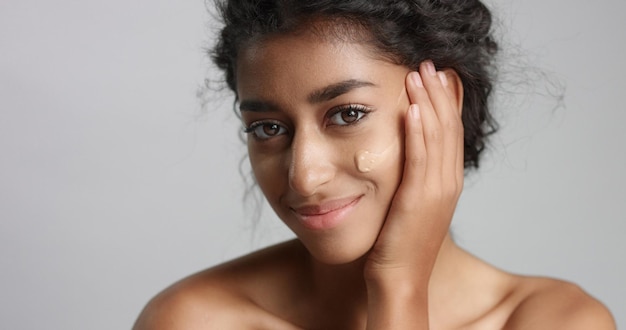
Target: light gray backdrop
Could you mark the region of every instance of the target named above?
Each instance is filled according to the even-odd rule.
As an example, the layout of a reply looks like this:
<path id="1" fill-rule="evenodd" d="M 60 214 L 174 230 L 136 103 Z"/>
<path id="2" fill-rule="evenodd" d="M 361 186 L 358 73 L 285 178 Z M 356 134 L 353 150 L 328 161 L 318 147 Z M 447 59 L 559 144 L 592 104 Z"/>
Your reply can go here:
<path id="1" fill-rule="evenodd" d="M 241 205 L 243 185 L 237 169 L 245 150 L 237 137 L 238 124 L 230 109 L 230 97 L 219 103 L 215 93 L 203 112 L 196 92 L 205 77 L 216 77 L 202 51 L 211 34 L 211 20 L 200 1 L 83 1 L 1 0 L 0 15 L 0 329 L 128 329 L 147 300 L 170 283 L 188 274 L 290 236 L 268 212 L 252 236 L 250 215 Z M 498 116 L 503 126 L 481 171 L 470 176 L 454 224 L 458 243 L 495 265 L 514 272 L 552 276 L 575 281 L 608 305 L 621 325 L 626 327 L 626 264 L 625 257 L 626 143 L 624 96 L 626 90 L 625 1 L 492 0 L 501 30 L 512 44 L 505 44 L 508 65 L 543 68 L 547 78 L 528 70 L 529 83 L 516 85 L 520 71 L 503 72 L 510 92 L 499 94 Z M 557 99 L 540 95 L 553 89 L 555 81 L 567 86 L 561 108 Z"/>

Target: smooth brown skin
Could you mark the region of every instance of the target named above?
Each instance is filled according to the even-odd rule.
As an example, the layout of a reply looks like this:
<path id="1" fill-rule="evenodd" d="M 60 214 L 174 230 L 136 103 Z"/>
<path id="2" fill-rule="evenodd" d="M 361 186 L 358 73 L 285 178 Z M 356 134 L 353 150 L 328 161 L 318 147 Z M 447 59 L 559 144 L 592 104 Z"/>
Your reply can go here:
<path id="1" fill-rule="evenodd" d="M 391 64 L 357 43 L 324 39 L 311 33 L 274 37 L 249 47 L 240 56 L 237 78 L 244 125 L 270 120 L 285 128 L 277 131 L 267 124 L 265 132 L 279 133 L 263 141 L 251 134 L 248 141 L 250 160 L 260 187 L 276 213 L 296 234 L 298 239 L 273 246 L 191 276 L 175 284 L 152 299 L 137 320 L 134 330 L 213 329 L 615 329 L 614 321 L 606 308 L 575 285 L 552 279 L 517 276 L 500 271 L 462 250 L 449 237 L 448 230 L 463 184 L 463 137 L 460 117 L 463 89 L 458 77 L 451 69 L 436 73 L 430 61 L 421 65 L 419 74 L 401 66 Z M 345 197 L 359 199 L 336 226 L 322 230 L 313 230 L 302 225 L 302 215 L 293 210 L 303 205 L 321 205 Z M 382 150 L 396 142 L 401 147 L 369 173 L 358 172 L 354 163 L 354 152 L 365 149 Z M 370 111 L 352 125 L 345 125 L 334 110 L 346 104 L 365 105 Z M 321 99 L 311 97 L 315 91 L 328 90 L 328 86 L 348 80 L 368 82 Z"/>

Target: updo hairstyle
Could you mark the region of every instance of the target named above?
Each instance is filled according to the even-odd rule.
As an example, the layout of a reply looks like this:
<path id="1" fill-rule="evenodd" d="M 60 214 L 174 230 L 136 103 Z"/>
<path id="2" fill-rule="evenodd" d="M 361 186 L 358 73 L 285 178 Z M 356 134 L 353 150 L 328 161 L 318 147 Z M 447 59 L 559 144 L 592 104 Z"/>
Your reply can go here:
<path id="1" fill-rule="evenodd" d="M 462 119 L 464 127 L 464 165 L 466 169 L 478 166 L 480 154 L 485 146 L 485 138 L 496 130 L 496 124 L 489 112 L 489 97 L 491 93 L 494 70 L 493 61 L 498 48 L 491 33 L 492 17 L 487 7 L 477 0 L 214 0 L 224 25 L 210 54 L 217 67 L 223 70 L 228 87 L 237 95 L 236 67 L 238 55 L 248 45 L 276 35 L 294 33 L 313 26 L 315 22 L 327 22 L 335 37 L 347 38 L 351 41 L 363 43 L 377 51 L 381 56 L 395 64 L 406 66 L 412 70 L 417 70 L 420 63 L 428 59 L 432 60 L 438 69 L 451 68 L 459 75 L 464 89 L 463 112 Z"/>

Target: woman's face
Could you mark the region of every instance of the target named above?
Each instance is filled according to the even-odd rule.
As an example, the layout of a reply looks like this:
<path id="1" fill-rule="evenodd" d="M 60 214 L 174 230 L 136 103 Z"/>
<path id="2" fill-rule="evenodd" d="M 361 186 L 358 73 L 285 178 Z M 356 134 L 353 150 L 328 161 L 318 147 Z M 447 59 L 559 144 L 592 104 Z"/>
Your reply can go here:
<path id="1" fill-rule="evenodd" d="M 357 43 L 330 40 L 311 34 L 278 36 L 256 43 L 242 50 L 238 61 L 236 74 L 242 119 L 248 132 L 248 148 L 251 165 L 259 186 L 275 212 L 298 237 L 317 260 L 330 264 L 347 263 L 364 255 L 373 245 L 383 224 L 392 199 L 401 179 L 404 157 L 403 119 L 410 103 L 405 88 L 405 78 L 410 69 L 376 58 L 371 51 Z"/>

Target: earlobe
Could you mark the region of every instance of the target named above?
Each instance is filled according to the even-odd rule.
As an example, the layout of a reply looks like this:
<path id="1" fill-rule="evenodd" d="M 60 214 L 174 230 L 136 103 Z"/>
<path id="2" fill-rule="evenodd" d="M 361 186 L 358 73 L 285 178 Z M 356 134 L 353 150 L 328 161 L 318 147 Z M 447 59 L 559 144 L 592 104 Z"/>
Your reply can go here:
<path id="1" fill-rule="evenodd" d="M 447 79 L 448 83 L 446 87 L 448 90 L 448 94 L 453 98 L 453 102 L 456 106 L 460 114 L 462 112 L 463 104 L 464 90 L 461 78 L 458 75 L 455 70 L 451 69 L 444 69 L 443 72 Z"/>

